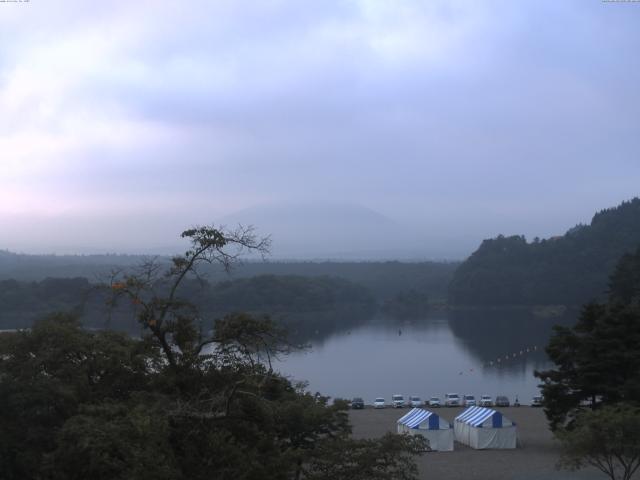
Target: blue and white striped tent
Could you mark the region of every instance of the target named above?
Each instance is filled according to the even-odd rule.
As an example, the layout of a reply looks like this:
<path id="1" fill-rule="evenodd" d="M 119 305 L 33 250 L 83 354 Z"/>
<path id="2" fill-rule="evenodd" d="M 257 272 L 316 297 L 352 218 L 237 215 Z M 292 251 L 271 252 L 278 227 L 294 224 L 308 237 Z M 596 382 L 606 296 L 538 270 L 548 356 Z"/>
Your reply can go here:
<path id="1" fill-rule="evenodd" d="M 430 449 L 437 451 L 453 451 L 453 430 L 449 422 L 441 418 L 436 414 L 430 411 L 419 408 L 414 408 L 397 420 L 397 432 L 413 435 L 422 435 L 429 441 Z"/>
<path id="2" fill-rule="evenodd" d="M 460 442 L 476 449 L 501 449 L 516 448 L 517 433 L 515 423 L 503 416 L 501 412 L 489 408 L 479 407 L 469 407 L 455 418 L 454 432 L 456 441 Z"/>

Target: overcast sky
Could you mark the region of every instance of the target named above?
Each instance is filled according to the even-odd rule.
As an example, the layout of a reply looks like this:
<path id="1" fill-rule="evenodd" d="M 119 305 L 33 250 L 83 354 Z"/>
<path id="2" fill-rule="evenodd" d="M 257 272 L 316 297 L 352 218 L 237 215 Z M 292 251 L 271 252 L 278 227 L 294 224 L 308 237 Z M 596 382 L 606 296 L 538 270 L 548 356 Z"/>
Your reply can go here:
<path id="1" fill-rule="evenodd" d="M 29 252 L 141 251 L 172 244 L 182 226 L 232 220 L 237 210 L 270 208 L 263 220 L 276 223 L 277 209 L 299 205 L 330 206 L 328 211 L 368 209 L 368 220 L 379 214 L 381 229 L 395 225 L 407 244 L 389 238 L 387 249 L 411 247 L 414 256 L 454 258 L 469 254 L 482 239 L 500 234 L 557 235 L 579 222 L 588 222 L 595 211 L 638 195 L 640 188 L 640 4 L 594 0 L 469 1 L 333 0 L 311 1 L 78 1 L 32 0 L 27 3 L 0 3 L 0 248 Z M 254 223 L 266 233 L 280 227 L 261 223 L 259 212 Z M 347 229 L 342 250 L 353 250 Z"/>

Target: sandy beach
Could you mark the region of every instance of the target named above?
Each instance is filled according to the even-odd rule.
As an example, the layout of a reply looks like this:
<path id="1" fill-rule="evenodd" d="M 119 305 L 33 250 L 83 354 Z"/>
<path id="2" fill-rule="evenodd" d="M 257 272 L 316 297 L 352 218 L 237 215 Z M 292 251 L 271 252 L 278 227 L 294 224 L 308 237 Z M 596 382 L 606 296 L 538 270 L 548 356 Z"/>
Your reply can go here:
<path id="1" fill-rule="evenodd" d="M 557 480 L 572 479 L 587 480 L 606 479 L 607 477 L 597 470 L 585 470 L 577 472 L 559 471 L 555 467 L 559 457 L 558 447 L 549 429 L 542 408 L 523 407 L 497 408 L 518 425 L 518 448 L 514 450 L 475 450 L 456 442 L 454 452 L 428 452 L 418 458 L 421 479 L 508 480 Z M 350 419 L 353 426 L 353 435 L 357 438 L 374 438 L 396 430 L 396 420 L 409 410 L 388 408 L 376 410 L 370 407 L 363 410 L 350 410 Z M 440 408 L 435 410 L 440 416 L 450 421 L 464 409 L 458 408 Z"/>

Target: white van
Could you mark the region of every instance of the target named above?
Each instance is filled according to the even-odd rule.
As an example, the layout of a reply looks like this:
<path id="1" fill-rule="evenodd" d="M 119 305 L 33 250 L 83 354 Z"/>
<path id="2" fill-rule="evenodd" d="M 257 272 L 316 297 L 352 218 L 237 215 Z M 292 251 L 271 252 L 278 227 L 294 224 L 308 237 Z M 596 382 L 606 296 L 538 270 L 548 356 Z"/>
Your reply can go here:
<path id="1" fill-rule="evenodd" d="M 405 407 L 405 403 L 403 395 L 398 394 L 394 394 L 392 397 L 392 404 L 394 408 L 401 408 Z"/>
<path id="2" fill-rule="evenodd" d="M 460 405 L 460 398 L 458 394 L 456 393 L 449 393 L 445 394 L 445 407 L 459 407 Z"/>

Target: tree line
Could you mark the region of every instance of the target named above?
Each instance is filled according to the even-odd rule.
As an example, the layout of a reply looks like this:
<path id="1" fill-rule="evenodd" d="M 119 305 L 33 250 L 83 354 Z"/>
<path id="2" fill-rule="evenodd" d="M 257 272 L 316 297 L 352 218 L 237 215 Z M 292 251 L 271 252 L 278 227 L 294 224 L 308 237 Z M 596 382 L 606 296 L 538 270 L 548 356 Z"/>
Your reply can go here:
<path id="1" fill-rule="evenodd" d="M 429 296 L 414 290 L 401 292 L 380 304 L 367 288 L 343 278 L 332 276 L 260 275 L 254 277 L 233 279 L 215 283 L 203 278 L 187 278 L 180 285 L 179 294 L 197 307 L 204 318 L 220 318 L 230 312 L 247 312 L 257 315 L 269 315 L 299 339 L 307 339 L 315 335 L 353 328 L 365 322 L 378 312 L 397 318 L 421 318 L 429 310 Z M 111 310 L 105 309 L 105 292 L 85 278 L 47 278 L 38 282 L 22 282 L 14 280 L 0 280 L 0 329 L 21 328 L 31 326 L 36 320 L 56 311 L 77 312 L 85 326 L 93 328 L 110 328 L 137 334 L 140 327 L 130 320 L 131 305 L 123 305 Z M 160 291 L 169 287 L 163 279 L 159 279 L 156 288 Z M 203 328 L 211 329 L 213 324 L 209 320 Z"/>
<path id="2" fill-rule="evenodd" d="M 614 208 L 603 210 L 595 214 L 589 225 L 577 225 L 562 236 L 528 242 L 523 236 L 503 236 L 483 241 L 479 248 L 456 270 L 449 286 L 449 303 L 456 305 L 561 305 L 578 306 L 594 299 L 604 299 L 608 278 L 622 254 L 633 252 L 640 243 L 640 199 L 635 198 Z"/>
<path id="3" fill-rule="evenodd" d="M 459 262 L 442 262 L 420 261 L 413 262 L 383 261 L 342 262 L 330 261 L 260 261 L 250 258 L 235 266 L 234 271 L 227 273 L 217 264 L 203 265 L 201 271 L 211 283 L 267 275 L 315 277 L 339 277 L 364 287 L 380 302 L 392 297 L 397 294 L 413 289 L 428 294 L 432 299 L 441 301 L 446 299 L 448 284 Z M 0 280 L 14 279 L 23 282 L 40 281 L 47 277 L 54 278 L 88 278 L 92 282 L 114 269 L 135 267 L 148 258 L 140 255 L 24 255 L 0 250 Z M 170 265 L 170 256 L 159 256 L 158 261 Z"/>

